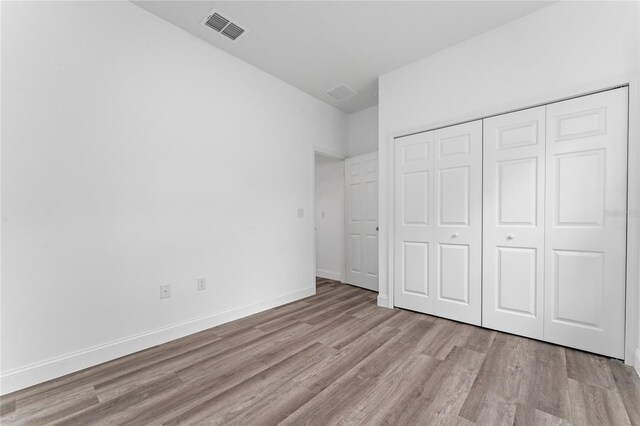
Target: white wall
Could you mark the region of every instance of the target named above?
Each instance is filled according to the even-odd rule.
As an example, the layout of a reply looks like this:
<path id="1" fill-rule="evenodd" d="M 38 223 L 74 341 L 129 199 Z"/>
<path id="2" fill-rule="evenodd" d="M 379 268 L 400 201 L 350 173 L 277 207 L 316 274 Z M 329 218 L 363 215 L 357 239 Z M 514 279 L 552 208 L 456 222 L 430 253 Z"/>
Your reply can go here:
<path id="1" fill-rule="evenodd" d="M 347 115 L 178 29 L 128 2 L 2 2 L 2 256 L 1 347 L 2 393 L 314 293 L 313 259 L 313 168 L 312 145 L 346 155 Z M 159 285 L 171 284 L 171 299 L 159 300 Z M 196 277 L 207 277 L 208 290 L 196 292 Z M 305 209 L 304 219 L 297 219 L 297 208 Z"/>
<path id="2" fill-rule="evenodd" d="M 638 290 L 636 294 L 637 298 L 637 306 L 639 307 L 639 311 L 636 314 L 637 333 L 638 332 L 636 343 L 636 348 L 634 352 L 634 358 L 633 362 L 635 369 L 640 377 L 640 274 L 639 272 L 637 279 L 637 284 Z M 640 43 L 638 43 L 638 67 L 640 70 Z M 637 94 L 637 105 L 640 105 L 640 89 Z M 640 265 L 640 250 L 636 253 L 638 261 L 637 265 Z M 638 7 L 637 15 L 638 17 L 638 21 L 640 24 L 640 7 Z M 640 176 L 637 176 L 638 180 L 638 184 L 640 188 Z M 638 121 L 637 115 L 635 121 Z M 628 297 L 632 297 L 632 293 L 631 295 Z"/>
<path id="3" fill-rule="evenodd" d="M 348 156 L 351 157 L 378 151 L 378 105 L 353 113 L 348 116 Z"/>
<path id="4" fill-rule="evenodd" d="M 316 276 L 343 281 L 345 236 L 344 231 L 344 162 L 316 154 L 316 178 L 315 182 L 316 198 L 315 211 L 316 217 Z"/>
<path id="5" fill-rule="evenodd" d="M 389 192 L 392 179 L 392 137 L 503 112 L 622 83 L 630 83 L 631 144 L 630 163 L 636 167 L 630 169 L 630 182 L 638 182 L 638 122 L 639 18 L 637 2 L 561 2 L 380 77 L 379 84 L 380 220 L 380 289 L 379 304 L 387 306 L 392 305 L 390 290 L 391 256 L 389 251 L 392 204 Z M 638 276 L 637 265 L 631 265 L 629 300 L 638 300 L 637 286 Z M 638 241 L 638 217 L 630 217 L 629 222 L 630 232 Z M 638 190 L 630 192 L 629 208 L 638 208 Z M 631 311 L 627 327 L 638 325 L 636 313 Z M 628 346 L 627 358 L 637 345 Z M 638 258 L 637 251 L 629 254 L 631 258 Z"/>

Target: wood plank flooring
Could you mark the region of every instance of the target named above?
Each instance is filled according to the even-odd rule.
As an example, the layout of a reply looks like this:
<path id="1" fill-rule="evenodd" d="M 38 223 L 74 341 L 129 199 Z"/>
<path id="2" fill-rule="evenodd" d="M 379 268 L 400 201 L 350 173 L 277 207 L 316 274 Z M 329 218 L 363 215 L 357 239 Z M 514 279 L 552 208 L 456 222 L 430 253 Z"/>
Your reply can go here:
<path id="1" fill-rule="evenodd" d="M 376 424 L 430 424 L 607 425 L 640 424 L 640 380 L 632 369 L 617 361 L 570 349 L 416 313 L 376 307 L 374 293 L 334 281 L 319 279 L 315 296 L 248 317 L 2 397 L 0 401 L 0 420 L 3 425 L 26 424 L 96 425 L 101 424 L 153 425 L 198 424 L 287 425 Z"/>

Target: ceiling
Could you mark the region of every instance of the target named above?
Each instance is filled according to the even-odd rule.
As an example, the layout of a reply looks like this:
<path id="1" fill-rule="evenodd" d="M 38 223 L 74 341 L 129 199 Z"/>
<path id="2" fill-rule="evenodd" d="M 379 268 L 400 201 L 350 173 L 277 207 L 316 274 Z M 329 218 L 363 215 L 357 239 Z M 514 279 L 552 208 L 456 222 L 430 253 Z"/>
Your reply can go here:
<path id="1" fill-rule="evenodd" d="M 377 104 L 377 77 L 383 74 L 540 9 L 554 2 L 548 1 L 513 1 L 207 1 L 132 1 L 137 5 L 221 49 L 348 113 L 355 112 Z M 202 25 L 202 21 L 213 8 L 248 30 L 235 42 Z M 331 99 L 325 92 L 344 83 L 358 93 L 354 96 L 339 102 Z"/>

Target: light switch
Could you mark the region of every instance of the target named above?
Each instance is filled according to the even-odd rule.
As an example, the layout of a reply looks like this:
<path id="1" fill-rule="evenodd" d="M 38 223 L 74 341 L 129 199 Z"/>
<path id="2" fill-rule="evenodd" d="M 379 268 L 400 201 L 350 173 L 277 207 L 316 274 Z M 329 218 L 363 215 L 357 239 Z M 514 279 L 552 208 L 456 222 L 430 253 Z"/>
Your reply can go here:
<path id="1" fill-rule="evenodd" d="M 297 212 L 297 217 L 299 218 L 303 218 L 304 216 L 304 209 L 300 208 L 299 208 Z"/>
<path id="2" fill-rule="evenodd" d="M 202 277 L 198 277 L 200 278 L 197 278 L 197 290 L 200 291 L 205 290 L 206 288 L 206 278 Z"/>

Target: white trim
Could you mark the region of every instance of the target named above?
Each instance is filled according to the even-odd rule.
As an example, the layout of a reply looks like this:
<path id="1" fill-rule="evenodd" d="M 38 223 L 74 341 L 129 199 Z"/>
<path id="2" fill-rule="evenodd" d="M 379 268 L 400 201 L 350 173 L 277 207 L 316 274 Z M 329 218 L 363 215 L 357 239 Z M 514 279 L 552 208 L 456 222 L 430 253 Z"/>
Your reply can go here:
<path id="1" fill-rule="evenodd" d="M 320 269 L 316 269 L 316 276 L 322 278 L 330 279 L 335 280 L 342 282 L 342 273 L 340 272 L 326 270 Z"/>
<path id="2" fill-rule="evenodd" d="M 315 295 L 315 286 L 263 300 L 258 302 L 175 324 L 147 332 L 92 347 L 65 355 L 60 356 L 5 372 L 0 375 L 0 394 L 5 394 L 93 366 L 198 332 L 235 320 L 310 296 Z"/>
<path id="3" fill-rule="evenodd" d="M 344 154 L 321 147 L 313 146 L 312 150 L 314 162 L 315 165 L 315 154 L 319 154 L 320 155 L 338 160 L 343 160 L 347 157 Z"/>
<path id="4" fill-rule="evenodd" d="M 379 307 L 383 307 L 387 308 L 387 307 L 393 308 L 392 306 L 390 307 L 389 305 L 389 301 L 387 297 L 379 294 L 377 298 L 377 304 Z"/>
<path id="5" fill-rule="evenodd" d="M 640 123 L 634 118 L 640 116 L 640 73 L 635 72 L 620 75 L 586 84 L 542 94 L 534 97 L 518 100 L 487 109 L 481 109 L 469 114 L 444 121 L 428 122 L 421 126 L 380 135 L 381 145 L 379 160 L 380 165 L 379 170 L 385 172 L 385 176 L 379 175 L 380 188 L 379 201 L 380 226 L 379 243 L 385 247 L 379 247 L 379 276 L 380 280 L 379 289 L 383 289 L 387 292 L 380 291 L 379 306 L 394 308 L 393 293 L 393 267 L 394 249 L 392 244 L 394 236 L 394 188 L 393 184 L 394 170 L 394 138 L 505 113 L 512 111 L 572 98 L 624 85 L 629 86 L 628 185 L 628 211 L 640 211 Z M 640 257 L 640 218 L 631 214 L 628 218 L 627 235 L 627 260 L 625 347 L 625 363 L 630 366 L 634 357 L 634 348 L 638 347 L 638 340 L 640 316 L 640 266 L 637 261 Z M 386 296 L 386 305 L 380 305 L 384 300 Z M 387 285 L 383 286 L 384 278 Z"/>
<path id="6" fill-rule="evenodd" d="M 634 361 L 633 365 L 635 370 L 639 377 L 640 377 L 640 347 L 639 347 L 635 349 Z"/>
<path id="7" fill-rule="evenodd" d="M 640 266 L 638 262 L 640 258 L 640 220 L 639 216 L 627 215 L 627 251 L 626 294 L 625 363 L 630 365 L 634 356 L 634 349 L 640 346 L 639 336 L 640 332 Z M 627 78 L 629 84 L 628 137 L 628 188 L 627 209 L 631 212 L 640 212 L 640 124 L 638 120 L 640 113 L 640 72 Z"/>

